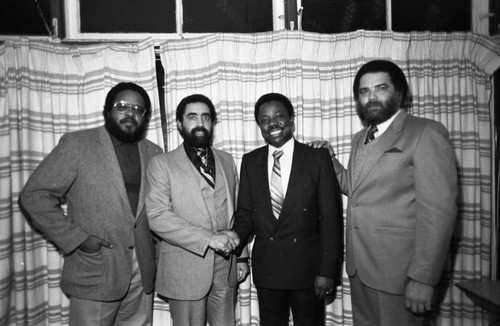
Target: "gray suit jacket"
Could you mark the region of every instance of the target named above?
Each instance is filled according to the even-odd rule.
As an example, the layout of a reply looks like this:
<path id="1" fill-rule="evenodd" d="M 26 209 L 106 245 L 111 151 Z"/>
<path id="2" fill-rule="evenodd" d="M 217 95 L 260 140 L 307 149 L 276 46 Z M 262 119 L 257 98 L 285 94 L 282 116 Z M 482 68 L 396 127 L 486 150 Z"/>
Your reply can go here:
<path id="1" fill-rule="evenodd" d="M 163 296 L 180 300 L 198 300 L 207 294 L 212 283 L 214 266 L 214 251 L 209 249 L 208 245 L 213 233 L 209 211 L 205 203 L 198 180 L 198 173 L 185 152 L 183 145 L 172 151 L 155 157 L 150 162 L 147 173 L 147 184 L 146 205 L 150 227 L 162 240 L 161 249 L 158 265 L 158 275 L 155 289 Z M 238 184 L 238 175 L 232 156 L 228 153 L 213 148 L 216 167 L 216 177 L 223 179 L 225 183 L 228 215 L 230 219 L 227 224 L 231 226 Z M 233 259 L 232 267 L 228 276 L 229 286 L 235 286 L 236 280 L 235 258 Z"/>
<path id="2" fill-rule="evenodd" d="M 155 270 L 154 245 L 144 207 L 145 170 L 151 157 L 162 152 L 161 148 L 146 139 L 138 142 L 142 172 L 141 185 L 137 213 L 134 217 L 130 207 L 120 167 L 109 135 L 104 127 L 100 127 L 66 134 L 60 139 L 59 143 L 37 168 L 28 181 L 20 195 L 19 202 L 25 214 L 37 228 L 59 247 L 65 255 L 61 286 L 64 292 L 68 295 L 86 299 L 104 301 L 120 299 L 127 291 L 132 274 L 133 249 L 135 248 L 141 271 L 144 291 L 148 293 L 153 291 Z M 86 240 L 89 235 L 95 235 L 110 242 L 114 248 L 102 248 L 99 252 L 90 254 L 78 250 L 79 245 Z M 68 204 L 68 213 L 65 217 L 61 206 L 62 201 Z"/>
<path id="3" fill-rule="evenodd" d="M 353 166 L 358 146 L 363 146 L 362 131 L 353 136 L 348 171 L 334 158 L 334 164 L 341 189 L 349 198 L 347 210 L 346 235 L 346 266 L 347 272 L 351 277 L 357 272 L 360 278 L 366 285 L 379 290 L 395 294 L 403 294 L 409 278 L 431 285 L 436 285 L 439 280 L 449 247 L 457 212 L 457 171 L 455 154 L 447 132 L 443 125 L 435 121 L 411 116 L 403 110 L 374 144 L 363 165 L 357 178 L 354 177 Z"/>

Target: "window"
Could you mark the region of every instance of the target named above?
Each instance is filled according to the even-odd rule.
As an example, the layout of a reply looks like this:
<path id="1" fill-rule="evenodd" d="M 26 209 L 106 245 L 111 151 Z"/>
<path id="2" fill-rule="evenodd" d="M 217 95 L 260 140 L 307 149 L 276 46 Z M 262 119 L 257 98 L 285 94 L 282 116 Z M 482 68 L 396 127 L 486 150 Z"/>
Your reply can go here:
<path id="1" fill-rule="evenodd" d="M 338 0 L 334 1 L 314 0 L 302 0 L 302 28 L 307 31 L 323 33 L 338 33 L 354 31 L 358 29 L 373 30 L 387 30 L 387 20 L 386 0 Z M 391 14 L 392 30 L 400 32 L 417 31 L 467 31 L 471 30 L 471 0 L 391 0 Z"/>
<path id="2" fill-rule="evenodd" d="M 177 37 L 180 33 L 187 37 L 191 33 L 203 33 L 224 32 L 247 33 L 271 31 L 278 28 L 283 10 L 279 11 L 283 4 L 282 0 L 202 0 L 105 0 L 66 0 L 64 9 L 65 15 L 66 39 L 73 40 L 112 39 L 135 40 L 150 37 L 158 41 L 170 38 Z"/>
<path id="3" fill-rule="evenodd" d="M 371 30 L 386 30 L 388 21 L 392 30 L 401 32 L 426 30 L 435 31 L 471 31 L 487 34 L 490 26 L 490 35 L 498 34 L 500 10 L 500 0 L 312 0 L 114 0 L 1 0 L 0 5 L 0 39 L 7 35 L 49 36 L 49 29 L 54 36 L 68 41 L 135 40 L 151 37 L 156 41 L 162 41 L 169 38 L 177 38 L 182 32 L 184 37 L 197 33 L 227 32 L 248 33 L 284 29 L 286 21 L 295 20 L 294 28 L 301 24 L 303 30 L 322 33 L 337 33 L 348 32 L 360 29 Z M 294 18 L 302 7 L 301 14 Z M 46 25 L 40 13 L 45 17 Z"/>

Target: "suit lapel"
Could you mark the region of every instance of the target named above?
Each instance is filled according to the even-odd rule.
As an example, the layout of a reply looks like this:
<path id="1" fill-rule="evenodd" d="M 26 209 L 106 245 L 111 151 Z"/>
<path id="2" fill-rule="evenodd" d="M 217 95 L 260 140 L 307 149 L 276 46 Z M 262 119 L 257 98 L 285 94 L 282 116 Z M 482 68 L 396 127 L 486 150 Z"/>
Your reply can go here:
<path id="1" fill-rule="evenodd" d="M 110 183 L 115 187 L 123 202 L 125 210 L 131 213 L 127 214 L 130 218 L 134 218 L 129 202 L 124 183 L 123 177 L 117 157 L 110 136 L 104 127 L 100 127 L 98 135 L 98 141 L 101 145 L 100 150 L 102 158 L 101 166 L 106 170 L 109 177 Z"/>
<path id="2" fill-rule="evenodd" d="M 182 183 L 177 186 L 188 189 L 187 193 L 192 197 L 192 203 L 197 206 L 204 217 L 211 222 L 211 219 L 209 214 L 209 210 L 204 199 L 198 180 L 198 176 L 197 173 L 199 173 L 189 159 L 185 151 L 183 144 L 182 144 L 171 153 L 174 155 L 173 163 L 174 161 L 176 165 L 174 170 L 177 170 L 179 176 L 182 176 Z"/>
<path id="3" fill-rule="evenodd" d="M 294 204 L 298 202 L 297 198 L 301 196 L 300 190 L 304 188 L 300 185 L 304 179 L 305 159 L 301 145 L 301 144 L 295 141 L 294 150 L 291 169 L 290 174 L 289 181 L 283 204 L 281 213 L 278 221 L 280 225 L 282 224 L 292 210 L 294 206 Z"/>
<path id="4" fill-rule="evenodd" d="M 227 205 L 227 215 L 229 219 L 228 224 L 231 227 L 232 219 L 235 210 L 233 201 L 234 195 L 229 184 L 229 180 L 227 177 L 228 173 L 232 173 L 232 166 L 229 165 L 219 157 L 215 149 L 212 149 L 215 161 L 216 167 L 216 183 L 221 181 L 224 183 L 224 187 L 226 191 Z M 232 181 L 235 178 L 231 178 Z"/>
<path id="5" fill-rule="evenodd" d="M 256 184 L 255 191 L 260 193 L 258 194 L 266 199 L 265 211 L 263 214 L 264 218 L 274 227 L 278 225 L 278 222 L 273 213 L 269 185 L 268 164 L 268 160 L 269 146 L 267 145 L 259 151 L 259 154 L 256 158 L 255 162 L 256 166 L 255 175 L 251 175 L 254 179 Z"/>
<path id="6" fill-rule="evenodd" d="M 399 138 L 401 134 L 402 125 L 407 115 L 406 111 L 402 110 L 399 114 L 394 120 L 389 127 L 375 144 L 373 144 L 374 148 L 368 153 L 359 173 L 358 178 L 353 181 L 353 191 L 355 191 L 366 177 L 367 177 L 377 162 L 386 150 L 390 149 L 393 145 Z M 364 133 L 360 133 L 360 137 L 357 139 L 353 153 L 357 153 L 358 146 L 365 146 L 360 142 L 361 134 Z M 353 159 L 353 164 L 355 161 Z M 354 178 L 354 175 L 351 176 Z"/>
<path id="7" fill-rule="evenodd" d="M 148 161 L 148 157 L 149 153 L 147 149 L 148 145 L 144 141 L 140 141 L 138 144 L 139 153 L 140 157 L 141 171 L 141 178 L 139 198 L 136 213 L 136 220 L 140 216 L 144 207 L 145 197 L 144 199 L 145 193 L 145 187 L 146 173 Z"/>

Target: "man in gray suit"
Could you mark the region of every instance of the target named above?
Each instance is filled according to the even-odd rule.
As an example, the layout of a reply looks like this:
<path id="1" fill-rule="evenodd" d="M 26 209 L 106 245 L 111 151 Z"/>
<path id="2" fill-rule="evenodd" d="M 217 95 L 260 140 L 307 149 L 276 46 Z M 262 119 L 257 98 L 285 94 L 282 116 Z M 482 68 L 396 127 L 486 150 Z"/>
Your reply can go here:
<path id="1" fill-rule="evenodd" d="M 58 246 L 65 255 L 61 287 L 70 300 L 69 322 L 71 326 L 98 325 L 102 326 L 121 325 L 134 326 L 151 324 L 155 266 L 154 243 L 144 208 L 145 170 L 150 158 L 162 152 L 161 148 L 144 138 L 152 110 L 149 96 L 143 88 L 133 83 L 119 83 L 110 90 L 106 98 L 103 113 L 105 120 L 105 126 L 64 134 L 54 149 L 42 162 L 31 176 L 20 195 L 19 204 L 34 226 Z M 60 206 L 67 203 L 67 216 Z"/>
<path id="2" fill-rule="evenodd" d="M 238 264 L 232 252 L 240 243 L 236 233 L 227 230 L 231 227 L 238 184 L 237 170 L 231 155 L 211 147 L 213 128 L 216 118 L 215 108 L 210 99 L 202 95 L 194 94 L 183 99 L 179 104 L 176 111 L 177 127 L 184 140 L 183 144 L 173 151 L 154 157 L 149 164 L 147 175 L 147 183 L 146 206 L 151 229 L 162 239 L 156 286 L 157 292 L 168 300 L 174 326 L 205 326 L 207 321 L 212 326 L 227 326 L 235 324 L 235 293 L 237 281 L 243 281 L 248 273 L 247 258 L 238 258 Z M 241 257 L 248 257 L 248 252 L 244 252 Z"/>
<path id="3" fill-rule="evenodd" d="M 413 326 L 426 324 L 426 315 L 433 307 L 434 289 L 440 278 L 450 244 L 457 212 L 456 202 L 458 189 L 456 162 L 454 150 L 445 127 L 437 121 L 411 116 L 404 110 L 412 103 L 404 73 L 391 61 L 375 60 L 362 65 L 354 80 L 353 90 L 358 115 L 366 127 L 354 135 L 349 163 L 347 171 L 334 157 L 333 162 L 342 192 L 349 197 L 346 226 L 346 267 L 351 287 L 354 326 Z"/>

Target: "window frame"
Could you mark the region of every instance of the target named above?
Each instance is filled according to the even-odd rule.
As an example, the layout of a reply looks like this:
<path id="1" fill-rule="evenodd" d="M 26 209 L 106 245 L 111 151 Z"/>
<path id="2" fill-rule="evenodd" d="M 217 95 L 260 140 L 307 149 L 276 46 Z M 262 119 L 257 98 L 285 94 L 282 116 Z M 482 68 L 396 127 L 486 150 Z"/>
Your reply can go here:
<path id="1" fill-rule="evenodd" d="M 177 39 L 181 38 L 198 37 L 209 33 L 184 33 L 181 28 L 183 19 L 182 0 L 175 0 L 177 9 L 175 14 L 176 20 L 176 33 L 85 33 L 81 32 L 80 9 L 80 0 L 65 0 L 64 5 L 65 35 L 64 41 L 99 41 L 103 40 L 107 41 L 111 40 L 130 41 L 138 41 L 147 38 L 152 38 L 155 43 L 170 39 Z M 284 9 L 286 1 L 280 0 L 273 0 L 273 31 L 284 29 Z"/>

